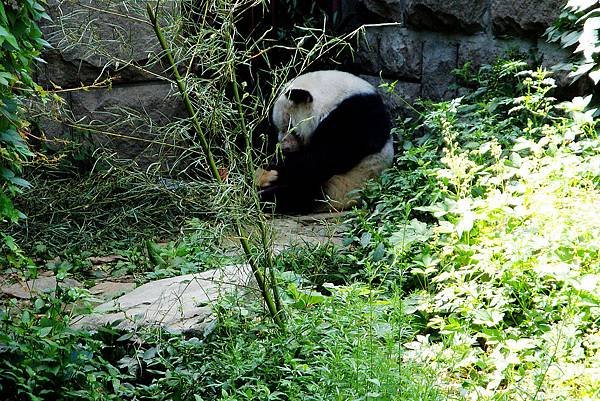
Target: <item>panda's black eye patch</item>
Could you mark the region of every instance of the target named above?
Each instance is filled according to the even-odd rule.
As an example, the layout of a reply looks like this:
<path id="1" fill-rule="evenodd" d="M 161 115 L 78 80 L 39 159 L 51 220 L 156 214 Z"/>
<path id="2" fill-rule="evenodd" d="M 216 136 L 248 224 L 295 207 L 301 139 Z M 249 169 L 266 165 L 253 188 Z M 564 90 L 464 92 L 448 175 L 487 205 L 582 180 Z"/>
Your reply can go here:
<path id="1" fill-rule="evenodd" d="M 309 103 L 313 101 L 313 97 L 312 96 L 308 91 L 301 89 L 291 89 L 286 93 L 286 97 L 291 101 L 297 104 Z"/>

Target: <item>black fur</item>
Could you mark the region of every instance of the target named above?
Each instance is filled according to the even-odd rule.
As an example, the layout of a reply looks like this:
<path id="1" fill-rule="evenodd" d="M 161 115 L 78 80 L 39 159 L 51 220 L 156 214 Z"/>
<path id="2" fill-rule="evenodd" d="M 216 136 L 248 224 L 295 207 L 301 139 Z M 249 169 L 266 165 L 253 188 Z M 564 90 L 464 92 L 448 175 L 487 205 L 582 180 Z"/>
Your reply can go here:
<path id="1" fill-rule="evenodd" d="M 313 99 L 312 95 L 308 91 L 301 89 L 290 89 L 292 90 L 288 91 L 286 95 L 289 100 L 297 104 L 305 103 L 309 103 L 313 101 Z"/>
<path id="2" fill-rule="evenodd" d="M 347 172 L 367 156 L 381 151 L 390 137 L 390 121 L 381 97 L 377 94 L 358 94 L 349 97 L 341 102 L 319 125 L 311 137 L 309 144 L 300 150 L 284 154 L 282 159 L 267 168 L 277 170 L 279 174 L 276 184 L 261 191 L 261 198 L 265 201 L 276 203 L 276 210 L 280 212 L 307 212 L 314 208 L 316 200 L 323 199 L 322 186 L 332 176 Z"/>

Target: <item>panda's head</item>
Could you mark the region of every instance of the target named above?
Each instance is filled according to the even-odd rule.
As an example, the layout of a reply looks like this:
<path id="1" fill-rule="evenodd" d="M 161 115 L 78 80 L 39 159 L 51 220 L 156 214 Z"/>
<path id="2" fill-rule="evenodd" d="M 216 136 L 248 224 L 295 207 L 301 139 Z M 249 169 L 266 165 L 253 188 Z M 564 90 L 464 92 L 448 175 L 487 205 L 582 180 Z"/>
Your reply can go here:
<path id="1" fill-rule="evenodd" d="M 310 72 L 299 76 L 286 84 L 274 104 L 272 114 L 272 121 L 278 132 L 278 141 L 283 151 L 290 152 L 296 151 L 309 144 L 313 134 L 321 122 L 337 105 L 350 96 L 360 93 L 375 93 L 375 88 L 362 79 L 351 74 L 339 71 L 330 70 Z"/>
<path id="2" fill-rule="evenodd" d="M 290 152 L 297 151 L 307 144 L 310 136 L 316 127 L 316 119 L 313 110 L 313 106 L 314 99 L 312 95 L 308 90 L 299 88 L 289 88 L 278 98 L 274 105 L 272 117 L 273 123 L 277 129 L 278 133 L 278 141 L 283 151 Z"/>

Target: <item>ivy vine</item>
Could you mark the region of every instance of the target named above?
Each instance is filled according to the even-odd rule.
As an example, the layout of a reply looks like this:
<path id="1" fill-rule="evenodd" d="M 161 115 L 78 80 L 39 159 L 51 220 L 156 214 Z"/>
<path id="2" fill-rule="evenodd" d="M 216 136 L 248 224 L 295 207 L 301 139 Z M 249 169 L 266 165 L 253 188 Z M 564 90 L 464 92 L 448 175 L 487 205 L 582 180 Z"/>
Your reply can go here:
<path id="1" fill-rule="evenodd" d="M 0 223 L 14 223 L 25 216 L 15 206 L 13 202 L 14 196 L 31 185 L 20 177 L 24 160 L 33 155 L 27 144 L 26 137 L 29 127 L 24 111 L 24 102 L 26 98 L 42 91 L 34 82 L 30 73 L 33 61 L 40 61 L 39 56 L 42 48 L 50 45 L 42 38 L 42 33 L 37 23 L 42 19 L 51 19 L 44 11 L 45 0 L 1 0 L 0 5 Z M 11 248 L 12 240 L 0 231 L 3 243 Z"/>
<path id="2" fill-rule="evenodd" d="M 8 261 L 9 265 L 15 265 L 24 260 L 20 250 L 11 237 L 2 232 L 1 225 L 15 223 L 24 216 L 15 206 L 13 200 L 15 196 L 30 185 L 21 175 L 24 161 L 33 155 L 27 144 L 26 136 L 30 126 L 25 118 L 24 105 L 27 98 L 42 92 L 40 87 L 36 85 L 31 76 L 31 68 L 34 61 L 40 61 L 39 56 L 42 48 L 49 45 L 42 37 L 42 33 L 37 23 L 42 19 L 51 19 L 44 11 L 45 0 L 0 0 L 0 7 L 0 248 L 4 247 L 7 252 L 0 258 Z"/>

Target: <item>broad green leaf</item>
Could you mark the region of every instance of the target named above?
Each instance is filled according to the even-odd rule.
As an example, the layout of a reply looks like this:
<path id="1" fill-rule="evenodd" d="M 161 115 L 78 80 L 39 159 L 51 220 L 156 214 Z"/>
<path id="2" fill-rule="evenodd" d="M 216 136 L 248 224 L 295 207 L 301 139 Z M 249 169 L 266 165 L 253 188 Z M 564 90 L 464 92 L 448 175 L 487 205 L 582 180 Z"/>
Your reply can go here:
<path id="1" fill-rule="evenodd" d="M 427 241 L 432 236 L 432 232 L 427 224 L 416 219 L 412 219 L 404 228 L 393 233 L 389 239 L 392 244 L 404 251 L 408 249 L 414 243 L 422 243 Z"/>
<path id="2" fill-rule="evenodd" d="M 39 310 L 43 308 L 45 304 L 44 300 L 40 298 L 37 298 L 34 303 L 35 308 Z"/>
<path id="3" fill-rule="evenodd" d="M 598 0 L 569 0 L 566 6 L 565 7 L 570 9 L 575 12 L 579 12 L 584 11 L 593 6 L 598 4 Z"/>
<path id="4" fill-rule="evenodd" d="M 0 2 L 0 24 L 4 26 L 8 26 L 8 22 L 4 6 L 2 2 Z"/>
<path id="5" fill-rule="evenodd" d="M 15 185 L 25 188 L 30 188 L 31 186 L 31 184 L 27 181 L 24 179 L 18 177 L 14 177 L 9 180 L 9 181 Z"/>
<path id="6" fill-rule="evenodd" d="M 568 76 L 568 77 L 573 78 L 573 82 L 580 78 L 583 75 L 587 73 L 593 68 L 595 67 L 595 63 L 584 63 L 586 64 L 579 65 L 576 71 L 571 72 Z"/>
<path id="7" fill-rule="evenodd" d="M 20 48 L 17 42 L 15 37 L 2 26 L 0 26 L 0 43 L 1 45 L 4 40 L 7 42 L 16 50 L 20 50 Z"/>
<path id="8" fill-rule="evenodd" d="M 562 35 L 561 36 L 561 45 L 564 47 L 569 47 L 573 45 L 578 42 L 580 35 L 581 37 L 581 32 L 577 31 L 572 31 L 570 32 L 566 32 Z"/>
<path id="9" fill-rule="evenodd" d="M 39 330 L 38 335 L 41 337 L 45 337 L 51 332 L 52 328 L 52 326 L 48 326 L 50 327 L 44 327 Z"/>

